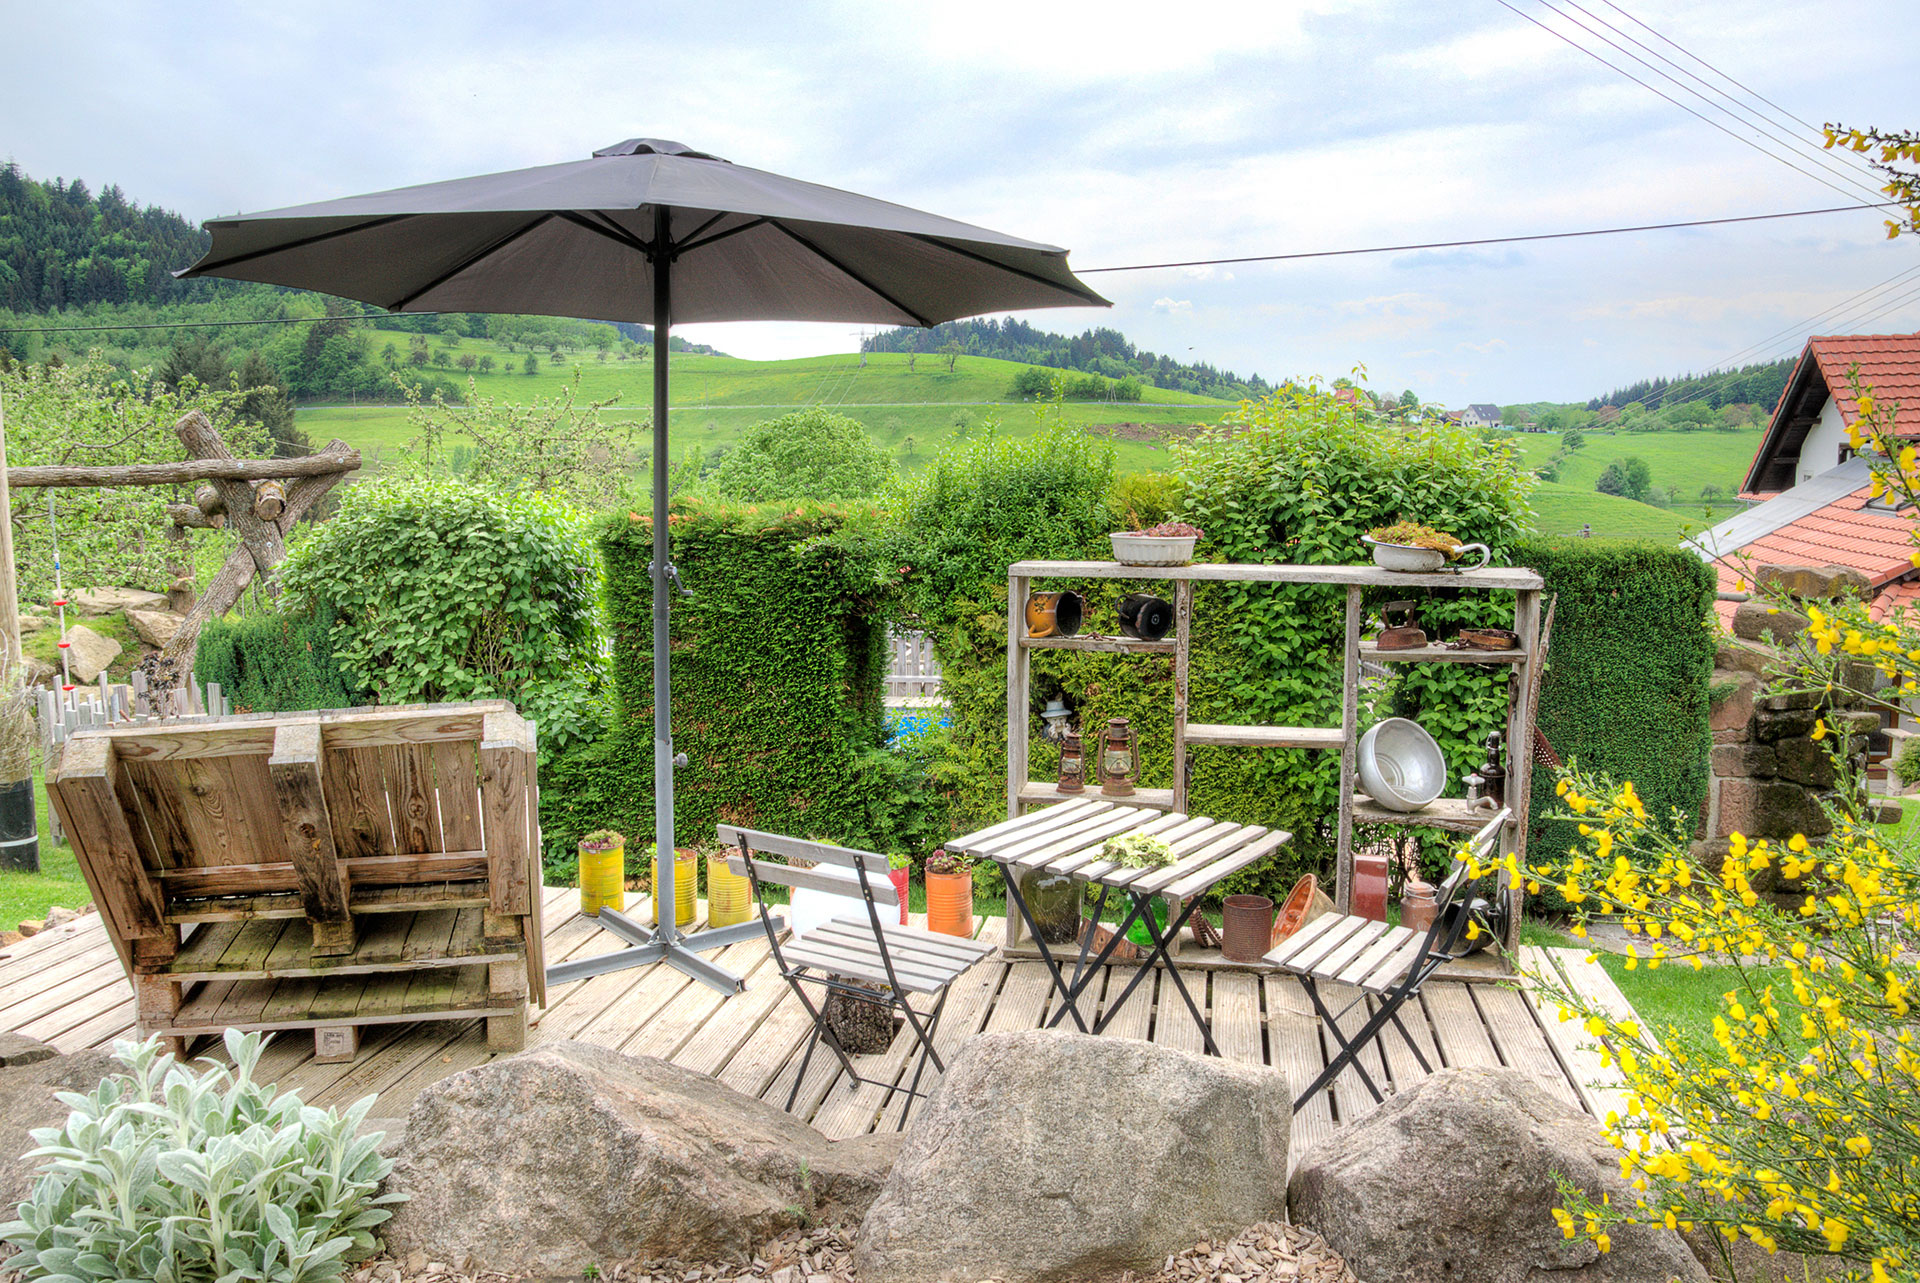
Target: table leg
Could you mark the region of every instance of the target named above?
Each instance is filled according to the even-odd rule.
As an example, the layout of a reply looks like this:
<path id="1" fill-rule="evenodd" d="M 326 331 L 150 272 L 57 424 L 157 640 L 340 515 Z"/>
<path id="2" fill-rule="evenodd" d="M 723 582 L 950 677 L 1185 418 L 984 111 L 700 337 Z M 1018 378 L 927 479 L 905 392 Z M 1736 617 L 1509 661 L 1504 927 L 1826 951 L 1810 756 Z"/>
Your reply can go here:
<path id="1" fill-rule="evenodd" d="M 1099 969 L 1104 966 L 1141 912 L 1138 903 L 1115 931 L 1100 953 L 1087 966 L 1084 977 L 1077 966 L 1075 982 L 1072 989 L 1063 993 L 1067 1005 L 1050 1017 L 1045 1027 L 1050 1028 L 1057 1024 L 1062 1016 L 1070 1009 L 1083 1032 L 1098 1032 L 1099 1024 L 1091 1031 L 1087 1030 L 1077 1010 L 1077 999 L 1099 974 Z M 1090 931 L 1083 939 L 1082 956 L 1091 937 Z M 1107 890 L 1103 886 L 1101 902 L 1103 907 Z"/>
<path id="2" fill-rule="evenodd" d="M 1154 944 L 1153 950 L 1116 1001 L 1111 1003 L 1095 1025 L 1093 1031 L 1096 1035 L 1106 1026 L 1148 973 L 1156 957 L 1166 962 L 1167 975 L 1180 995 L 1201 1032 L 1207 1052 L 1217 1057 L 1222 1055 L 1214 1041 L 1208 1023 L 1195 1003 L 1167 949 L 1168 942 L 1175 939 L 1198 905 L 1199 897 L 1195 896 L 1169 925 L 1164 933 L 1156 931 L 1151 913 L 1146 911 L 1144 918 L 1147 931 Z M 1152 896 L 1135 896 L 1135 916 L 1140 916 L 1151 903 Z"/>

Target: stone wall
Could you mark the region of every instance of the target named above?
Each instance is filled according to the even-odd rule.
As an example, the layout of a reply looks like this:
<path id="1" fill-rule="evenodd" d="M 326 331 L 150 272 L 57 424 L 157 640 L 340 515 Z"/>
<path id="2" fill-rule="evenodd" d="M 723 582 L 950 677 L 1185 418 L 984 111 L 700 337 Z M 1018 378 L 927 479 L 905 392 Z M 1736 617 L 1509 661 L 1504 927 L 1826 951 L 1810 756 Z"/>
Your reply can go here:
<path id="1" fill-rule="evenodd" d="M 1708 793 L 1695 846 L 1696 854 L 1709 864 L 1726 855 L 1731 834 L 1782 841 L 1798 833 L 1817 840 L 1832 830 L 1821 803 L 1835 800 L 1836 771 L 1825 744 L 1812 740 L 1821 696 L 1814 694 L 1767 695 L 1763 687 L 1780 663 L 1780 648 L 1807 626 L 1807 617 L 1791 610 L 1774 611 L 1758 599 L 1740 604 L 1732 620 L 1733 637 L 1718 648 L 1712 680 L 1715 694 L 1710 723 L 1714 738 Z M 1763 566 L 1755 574 L 1760 587 L 1781 587 L 1799 601 L 1831 600 L 1845 592 L 1864 593 L 1868 584 L 1857 572 L 1836 567 L 1815 568 Z M 1880 714 L 1855 707 L 1826 716 L 1831 730 L 1851 730 L 1860 746 L 1855 765 L 1864 769 L 1868 739 L 1880 731 Z M 1754 889 L 1797 908 L 1803 889 L 1779 883 L 1776 870 L 1769 869 Z"/>

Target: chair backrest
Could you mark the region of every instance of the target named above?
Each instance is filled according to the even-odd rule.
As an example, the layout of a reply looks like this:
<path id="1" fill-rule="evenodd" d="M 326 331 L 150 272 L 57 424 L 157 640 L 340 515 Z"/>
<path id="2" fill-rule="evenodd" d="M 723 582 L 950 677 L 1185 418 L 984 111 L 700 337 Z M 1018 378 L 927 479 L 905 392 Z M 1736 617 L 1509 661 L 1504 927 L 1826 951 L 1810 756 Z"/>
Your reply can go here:
<path id="1" fill-rule="evenodd" d="M 1468 859 L 1458 855 L 1448 875 L 1437 889 L 1435 918 L 1429 931 L 1426 954 L 1451 954 L 1465 933 L 1469 916 L 1467 912 L 1449 913 L 1449 909 L 1461 889 L 1471 880 Z M 1503 808 L 1474 833 L 1466 845 L 1466 855 L 1477 861 L 1484 860 L 1499 843 L 1501 830 L 1513 815 L 1511 808 Z"/>
<path id="2" fill-rule="evenodd" d="M 870 899 L 877 905 L 897 906 L 900 898 L 887 874 L 888 862 L 884 855 L 724 824 L 718 826 L 719 841 L 738 848 L 738 853 L 729 857 L 729 869 L 754 881 L 822 891 L 857 899 Z M 759 858 L 768 855 L 812 861 L 815 867 L 803 868 Z"/>

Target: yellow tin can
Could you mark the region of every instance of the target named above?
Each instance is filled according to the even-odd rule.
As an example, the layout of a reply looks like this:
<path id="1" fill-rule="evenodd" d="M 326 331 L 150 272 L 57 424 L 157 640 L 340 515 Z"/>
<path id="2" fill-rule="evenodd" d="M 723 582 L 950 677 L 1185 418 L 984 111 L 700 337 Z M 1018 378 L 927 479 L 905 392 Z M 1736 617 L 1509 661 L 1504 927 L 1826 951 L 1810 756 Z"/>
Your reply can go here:
<path id="1" fill-rule="evenodd" d="M 708 856 L 707 867 L 708 901 L 708 921 L 710 926 L 719 927 L 748 921 L 754 910 L 749 879 L 730 870 L 725 852 Z"/>
<path id="2" fill-rule="evenodd" d="M 597 917 L 602 907 L 610 907 L 619 912 L 625 911 L 624 864 L 624 840 L 604 849 L 583 842 L 579 849 L 579 880 L 582 914 Z"/>
<path id="3" fill-rule="evenodd" d="M 698 869 L 696 853 L 688 847 L 675 850 L 674 874 L 675 922 L 677 926 L 686 926 L 695 919 L 698 885 Z M 652 921 L 657 925 L 659 920 L 658 893 L 660 868 L 657 853 L 651 862 L 652 886 L 656 892 L 651 898 L 654 907 Z"/>

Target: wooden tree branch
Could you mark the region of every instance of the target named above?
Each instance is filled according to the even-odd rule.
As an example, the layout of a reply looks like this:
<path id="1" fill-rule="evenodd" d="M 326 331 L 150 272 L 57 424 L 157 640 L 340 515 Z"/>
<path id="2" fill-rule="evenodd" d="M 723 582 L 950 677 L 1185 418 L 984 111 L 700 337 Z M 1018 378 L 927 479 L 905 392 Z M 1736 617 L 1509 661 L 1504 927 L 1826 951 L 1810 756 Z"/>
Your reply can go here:
<path id="1" fill-rule="evenodd" d="M 8 484 L 14 488 L 72 488 L 176 484 L 212 479 L 245 481 L 255 479 L 306 477 L 344 474 L 360 467 L 360 452 L 349 448 L 337 453 L 329 451 L 301 458 L 275 460 L 193 459 L 170 463 L 103 466 L 77 465 L 42 465 L 8 468 Z"/>
<path id="2" fill-rule="evenodd" d="M 253 557 L 258 569 L 269 576 L 285 556 L 284 538 L 276 525 L 263 519 L 255 512 L 253 491 L 246 481 L 228 478 L 212 478 L 212 483 L 227 510 L 229 522 Z M 191 455 L 211 460 L 236 461 L 219 433 L 203 413 L 193 410 L 184 415 L 174 426 L 174 430 Z"/>
<path id="3" fill-rule="evenodd" d="M 254 483 L 253 511 L 256 516 L 267 522 L 276 521 L 283 513 L 286 505 L 285 488 L 283 481 L 269 479 Z"/>
<path id="4" fill-rule="evenodd" d="M 194 493 L 193 502 L 200 511 L 210 517 L 218 515 L 224 517 L 225 507 L 219 496 L 218 492 L 211 483 L 203 481 L 196 485 Z"/>
<path id="5" fill-rule="evenodd" d="M 194 528 L 223 529 L 227 521 L 223 512 L 208 514 L 195 504 L 168 503 L 165 508 L 172 518 L 176 529 L 189 527 Z"/>

